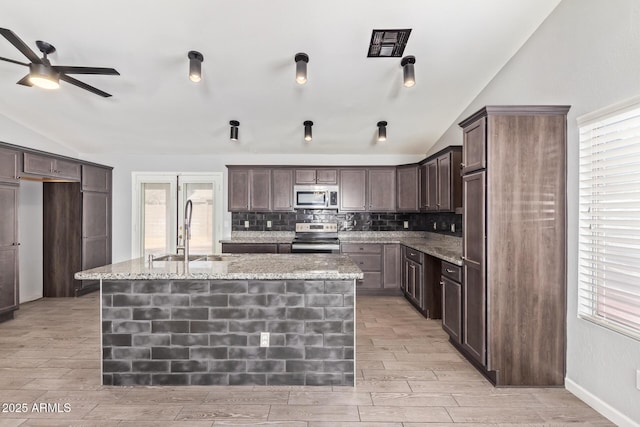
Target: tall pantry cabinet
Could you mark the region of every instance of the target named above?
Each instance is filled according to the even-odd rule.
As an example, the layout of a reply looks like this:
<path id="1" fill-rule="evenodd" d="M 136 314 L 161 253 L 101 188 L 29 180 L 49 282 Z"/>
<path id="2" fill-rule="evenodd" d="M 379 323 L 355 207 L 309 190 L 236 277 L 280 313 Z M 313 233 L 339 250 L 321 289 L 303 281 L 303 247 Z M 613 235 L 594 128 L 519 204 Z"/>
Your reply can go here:
<path id="1" fill-rule="evenodd" d="M 0 148 L 0 321 L 12 319 L 14 315 L 14 311 L 18 309 L 19 294 L 18 283 L 19 262 L 18 219 L 19 172 L 20 158 L 17 151 Z"/>
<path id="2" fill-rule="evenodd" d="M 487 106 L 459 124 L 463 129 L 463 281 L 462 330 L 461 351 L 497 385 L 512 386 L 540 386 L 563 385 L 565 372 L 566 301 L 566 117 L 569 106 Z"/>

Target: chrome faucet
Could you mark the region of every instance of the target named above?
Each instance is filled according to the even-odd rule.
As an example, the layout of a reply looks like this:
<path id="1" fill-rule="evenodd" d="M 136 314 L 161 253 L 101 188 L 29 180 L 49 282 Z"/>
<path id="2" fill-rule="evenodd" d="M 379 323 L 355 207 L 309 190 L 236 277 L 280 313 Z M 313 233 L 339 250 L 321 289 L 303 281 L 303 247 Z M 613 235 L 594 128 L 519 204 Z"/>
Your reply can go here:
<path id="1" fill-rule="evenodd" d="M 184 247 L 184 259 L 185 265 L 188 265 L 189 259 L 189 244 L 191 237 L 191 227 L 192 213 L 193 207 L 192 202 L 190 199 L 186 201 L 185 210 L 184 225 L 183 229 L 184 235 L 183 239 Z"/>

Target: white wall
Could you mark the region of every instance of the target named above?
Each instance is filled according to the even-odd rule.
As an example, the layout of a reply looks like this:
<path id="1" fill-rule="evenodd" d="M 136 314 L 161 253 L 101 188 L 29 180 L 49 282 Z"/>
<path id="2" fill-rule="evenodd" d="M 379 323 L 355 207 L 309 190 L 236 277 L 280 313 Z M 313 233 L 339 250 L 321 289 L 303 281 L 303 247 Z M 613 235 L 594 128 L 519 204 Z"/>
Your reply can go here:
<path id="1" fill-rule="evenodd" d="M 19 257 L 19 281 L 20 303 L 42 298 L 43 294 L 43 184 L 39 182 L 27 181 L 22 181 L 20 185 L 19 198 L 19 234 L 21 243 Z"/>
<path id="2" fill-rule="evenodd" d="M 462 144 L 462 132 L 456 124 L 485 105 L 528 104 L 559 104 L 572 106 L 568 118 L 568 308 L 567 387 L 618 424 L 634 425 L 640 421 L 640 391 L 635 387 L 636 370 L 640 369 L 640 342 L 607 330 L 577 318 L 577 284 L 578 260 L 577 256 L 578 210 L 578 136 L 576 117 L 608 105 L 640 94 L 640 0 L 564 0 L 523 47 L 468 107 L 430 151 L 434 152 L 448 145 Z"/>
<path id="3" fill-rule="evenodd" d="M 77 157 L 77 152 L 38 133 L 33 131 L 27 127 L 12 120 L 4 115 L 0 114 L 0 141 L 15 145 L 54 153 L 72 157 Z"/>
<path id="4" fill-rule="evenodd" d="M 226 164 L 248 165 L 390 165 L 409 163 L 424 159 L 423 155 L 398 155 L 394 156 L 384 155 L 359 156 L 355 155 L 309 155 L 305 156 L 295 155 L 257 155 L 249 154 L 233 155 L 189 156 L 133 155 L 122 156 L 115 155 L 87 155 L 82 157 L 86 160 L 115 167 L 113 173 L 113 261 L 118 262 L 131 258 L 132 188 L 132 172 L 172 171 L 177 172 L 223 172 L 225 182 L 223 186 L 225 193 L 223 210 L 224 214 L 223 237 L 229 237 L 231 232 L 230 224 L 231 216 L 227 211 Z"/>

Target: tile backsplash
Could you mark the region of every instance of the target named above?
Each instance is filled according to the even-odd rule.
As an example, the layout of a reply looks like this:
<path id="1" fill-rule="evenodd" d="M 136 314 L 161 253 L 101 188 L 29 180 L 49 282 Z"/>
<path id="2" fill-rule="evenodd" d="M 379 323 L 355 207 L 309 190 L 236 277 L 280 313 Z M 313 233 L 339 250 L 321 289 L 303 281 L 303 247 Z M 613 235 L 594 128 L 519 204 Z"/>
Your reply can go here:
<path id="1" fill-rule="evenodd" d="M 427 231 L 458 236 L 462 236 L 462 215 L 451 213 L 409 213 L 339 212 L 335 210 L 297 210 L 293 212 L 232 212 L 232 231 L 294 231 L 296 222 L 337 222 L 340 231 Z M 408 228 L 404 228 L 404 221 L 408 221 Z M 271 221 L 271 228 L 267 227 L 267 221 Z M 245 221 L 249 222 L 249 227 L 245 228 Z M 453 224 L 455 231 L 450 231 Z"/>

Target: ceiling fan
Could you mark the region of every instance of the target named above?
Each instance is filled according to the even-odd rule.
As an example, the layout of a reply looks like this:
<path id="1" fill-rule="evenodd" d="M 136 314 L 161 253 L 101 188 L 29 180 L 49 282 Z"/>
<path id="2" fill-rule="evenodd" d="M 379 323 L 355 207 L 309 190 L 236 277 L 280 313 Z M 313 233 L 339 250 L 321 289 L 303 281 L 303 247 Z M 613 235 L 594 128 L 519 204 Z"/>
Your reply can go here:
<path id="1" fill-rule="evenodd" d="M 55 47 L 48 43 L 40 40 L 36 41 L 37 48 L 42 52 L 43 57 L 39 58 L 17 35 L 8 29 L 0 28 L 0 33 L 24 55 L 29 59 L 30 63 L 26 63 L 2 57 L 0 57 L 0 60 L 29 67 L 30 73 L 16 83 L 25 86 L 33 86 L 33 85 L 47 89 L 55 89 L 59 87 L 59 79 L 103 97 L 110 97 L 112 95 L 69 76 L 68 74 L 121 75 L 113 68 L 67 66 L 52 65 L 46 56 L 56 51 Z"/>

